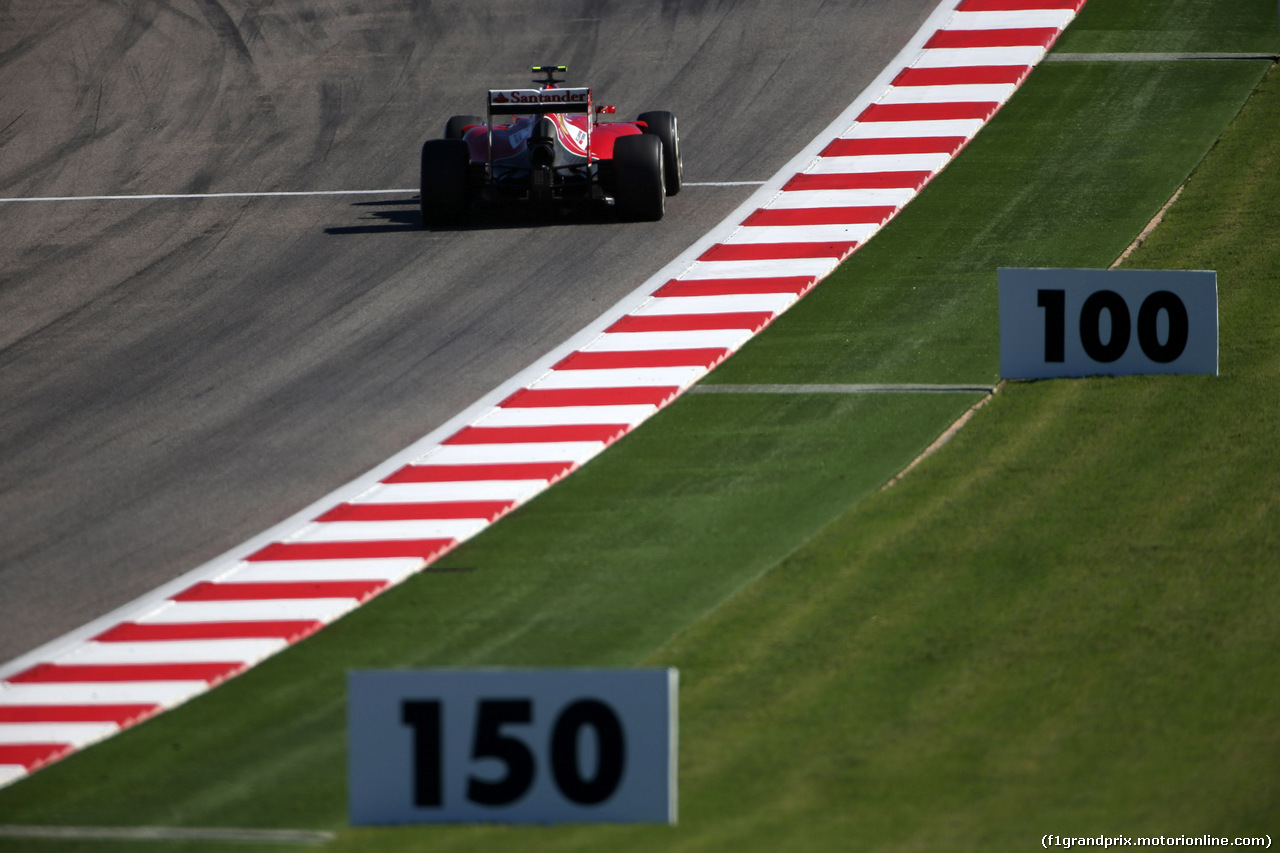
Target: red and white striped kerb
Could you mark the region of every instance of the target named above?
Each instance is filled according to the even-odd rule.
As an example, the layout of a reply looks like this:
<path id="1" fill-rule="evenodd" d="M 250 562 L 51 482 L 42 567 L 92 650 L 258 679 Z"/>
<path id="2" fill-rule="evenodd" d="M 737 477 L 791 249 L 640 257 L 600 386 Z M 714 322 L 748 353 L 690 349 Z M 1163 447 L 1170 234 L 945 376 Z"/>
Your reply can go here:
<path id="1" fill-rule="evenodd" d="M 793 304 L 891 219 L 951 160 L 1005 102 L 1083 5 L 1084 0 L 964 0 L 913 56 L 900 57 L 901 70 L 884 93 L 761 206 L 732 227 L 676 277 L 662 283 L 636 308 L 470 424 L 350 500 L 331 507 L 308 523 L 227 566 L 224 572 L 145 606 L 108 629 L 0 681 L 0 784 L 11 783 L 40 767 L 193 697 L 297 641 L 418 571 L 592 458 L 671 401 Z"/>

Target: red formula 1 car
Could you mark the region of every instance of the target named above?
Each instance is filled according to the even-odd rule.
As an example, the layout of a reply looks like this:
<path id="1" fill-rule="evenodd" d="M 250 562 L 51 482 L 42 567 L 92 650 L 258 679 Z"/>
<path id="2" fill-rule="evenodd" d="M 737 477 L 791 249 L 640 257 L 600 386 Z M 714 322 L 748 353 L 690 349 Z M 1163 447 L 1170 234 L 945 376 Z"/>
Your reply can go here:
<path id="1" fill-rule="evenodd" d="M 463 223 L 474 205 L 524 203 L 546 207 L 611 202 L 621 218 L 631 220 L 659 220 L 665 212 L 665 198 L 679 192 L 683 181 L 676 117 L 667 111 L 643 112 L 636 121 L 600 122 L 598 116 L 614 112 L 613 106 L 594 107 L 591 88 L 564 88 L 555 74 L 567 72 L 566 66 L 534 66 L 539 88 L 488 90 L 488 117 L 454 116 L 446 124 L 444 138 L 425 141 L 421 156 L 421 210 L 425 227 Z"/>

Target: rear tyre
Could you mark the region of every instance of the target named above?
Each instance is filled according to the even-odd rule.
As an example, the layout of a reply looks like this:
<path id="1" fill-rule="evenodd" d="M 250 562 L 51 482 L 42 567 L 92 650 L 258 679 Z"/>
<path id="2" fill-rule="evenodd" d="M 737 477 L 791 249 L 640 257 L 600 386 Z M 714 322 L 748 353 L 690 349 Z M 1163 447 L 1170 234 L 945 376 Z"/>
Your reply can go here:
<path id="1" fill-rule="evenodd" d="M 675 196 L 682 187 L 683 173 L 676 116 L 666 111 L 649 111 L 641 114 L 637 120 L 646 124 L 644 132 L 655 136 L 662 141 L 666 195 Z"/>
<path id="2" fill-rule="evenodd" d="M 661 219 L 665 211 L 665 200 L 663 147 L 660 139 L 653 135 L 642 134 L 621 137 L 615 141 L 613 161 L 615 173 L 615 201 L 618 214 L 623 219 L 635 221 L 656 221 Z"/>
<path id="3" fill-rule="evenodd" d="M 470 161 L 469 147 L 465 141 L 438 139 L 425 142 L 422 148 L 420 179 L 421 198 L 420 203 L 424 226 L 454 225 L 464 222 L 468 211 L 467 172 Z"/>
<path id="4" fill-rule="evenodd" d="M 447 121 L 444 136 L 445 139 L 463 139 L 464 135 L 464 129 L 470 126 L 486 124 L 482 117 L 462 115 L 463 116 L 453 116 Z"/>

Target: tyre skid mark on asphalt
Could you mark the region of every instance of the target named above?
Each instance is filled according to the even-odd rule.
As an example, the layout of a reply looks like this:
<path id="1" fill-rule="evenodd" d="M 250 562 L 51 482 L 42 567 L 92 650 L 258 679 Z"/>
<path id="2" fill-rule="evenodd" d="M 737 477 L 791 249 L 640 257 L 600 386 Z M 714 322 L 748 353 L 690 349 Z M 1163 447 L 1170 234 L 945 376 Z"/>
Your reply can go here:
<path id="1" fill-rule="evenodd" d="M 893 82 L 845 128 L 824 139 L 808 166 L 780 181 L 761 207 L 713 231 L 716 238 L 670 279 L 659 281 L 646 298 L 500 402 L 402 466 L 280 536 L 222 564 L 211 575 L 137 607 L 88 639 L 47 646 L 0 682 L 0 787 L 152 715 L 186 701 L 308 635 L 436 561 L 473 535 L 596 456 L 674 399 L 792 305 L 891 219 L 966 145 L 1042 58 L 1085 0 L 947 0 L 951 11 L 933 31 L 918 34 L 924 47 L 899 57 Z"/>

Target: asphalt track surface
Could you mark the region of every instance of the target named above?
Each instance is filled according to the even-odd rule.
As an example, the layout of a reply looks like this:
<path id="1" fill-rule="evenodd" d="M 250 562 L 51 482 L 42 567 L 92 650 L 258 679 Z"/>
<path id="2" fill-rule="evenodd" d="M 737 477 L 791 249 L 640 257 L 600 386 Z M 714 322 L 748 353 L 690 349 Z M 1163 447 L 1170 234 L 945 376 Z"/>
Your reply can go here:
<path id="1" fill-rule="evenodd" d="M 501 215 L 459 230 L 422 231 L 415 194 L 0 203 L 0 661 L 11 659 L 102 615 L 263 531 L 412 443 L 573 334 L 657 271 L 746 198 L 752 187 L 687 187 L 659 223 L 623 224 L 601 215 L 547 221 Z M 208 0 L 25 3 L 0 1 L 0 199 L 199 193 L 361 190 L 417 186 L 417 148 L 452 114 L 481 114 L 486 87 L 527 85 L 531 63 L 567 63 L 571 84 L 590 85 L 626 119 L 646 109 L 670 109 L 678 115 L 687 182 L 761 181 L 773 174 L 843 110 L 917 31 L 938 0 L 611 2 L 552 0 L 332 3 Z"/>

